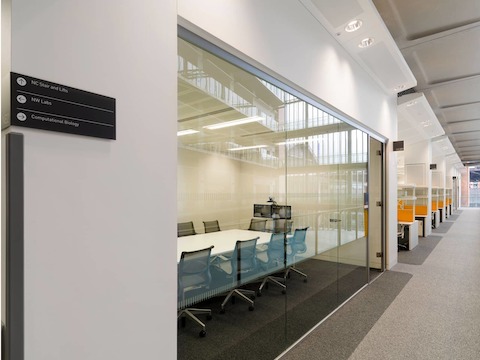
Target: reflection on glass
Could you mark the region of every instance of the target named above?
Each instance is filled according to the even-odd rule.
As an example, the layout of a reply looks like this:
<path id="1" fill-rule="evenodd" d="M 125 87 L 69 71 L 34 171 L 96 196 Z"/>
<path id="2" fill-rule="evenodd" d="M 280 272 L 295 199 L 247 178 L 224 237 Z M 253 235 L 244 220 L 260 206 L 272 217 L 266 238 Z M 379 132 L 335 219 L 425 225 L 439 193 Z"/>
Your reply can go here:
<path id="1" fill-rule="evenodd" d="M 193 306 L 212 310 L 213 321 L 200 320 L 208 334 L 201 347 L 195 347 L 200 324 L 187 320 L 178 332 L 178 359 L 187 358 L 194 352 L 199 357 L 227 357 L 261 351 L 274 358 L 366 283 L 366 220 L 364 202 L 367 190 L 368 135 L 332 115 L 245 71 L 182 40 L 178 42 L 178 133 L 178 195 L 178 224 L 192 223 L 197 234 L 178 237 L 178 261 L 182 253 L 212 246 L 210 264 L 211 279 L 209 285 L 184 293 L 178 303 L 178 310 Z M 202 223 L 217 220 L 221 231 L 205 232 Z M 242 250 L 237 247 L 255 239 L 255 247 Z M 231 297 L 239 300 L 230 306 Z"/>

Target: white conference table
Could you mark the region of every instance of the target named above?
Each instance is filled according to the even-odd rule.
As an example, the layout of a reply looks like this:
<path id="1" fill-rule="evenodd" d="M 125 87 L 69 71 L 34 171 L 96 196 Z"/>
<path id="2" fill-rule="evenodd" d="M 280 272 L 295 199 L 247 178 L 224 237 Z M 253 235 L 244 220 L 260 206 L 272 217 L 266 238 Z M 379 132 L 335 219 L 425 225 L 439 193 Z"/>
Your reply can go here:
<path id="1" fill-rule="evenodd" d="M 268 244 L 272 233 L 249 230 L 235 229 L 230 230 L 224 230 L 215 232 L 178 237 L 177 241 L 177 262 L 180 262 L 181 253 L 184 251 L 193 251 L 203 249 L 213 245 L 214 247 L 212 250 L 211 255 L 219 255 L 224 253 L 233 252 L 237 240 L 249 240 L 258 237 L 257 245 Z"/>

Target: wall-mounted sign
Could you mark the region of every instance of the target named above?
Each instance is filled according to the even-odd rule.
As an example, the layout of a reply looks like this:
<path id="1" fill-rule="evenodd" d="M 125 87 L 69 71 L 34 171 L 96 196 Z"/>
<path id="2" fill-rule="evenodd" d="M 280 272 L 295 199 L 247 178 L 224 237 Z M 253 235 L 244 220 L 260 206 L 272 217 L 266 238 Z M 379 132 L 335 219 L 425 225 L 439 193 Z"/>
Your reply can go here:
<path id="1" fill-rule="evenodd" d="M 393 151 L 404 151 L 404 141 L 393 141 Z"/>
<path id="2" fill-rule="evenodd" d="M 437 168 L 437 164 L 430 164 L 430 170 L 436 170 Z"/>
<path id="3" fill-rule="evenodd" d="M 89 136 L 110 139 L 116 139 L 115 99 L 51 82 L 11 72 L 11 125 Z"/>

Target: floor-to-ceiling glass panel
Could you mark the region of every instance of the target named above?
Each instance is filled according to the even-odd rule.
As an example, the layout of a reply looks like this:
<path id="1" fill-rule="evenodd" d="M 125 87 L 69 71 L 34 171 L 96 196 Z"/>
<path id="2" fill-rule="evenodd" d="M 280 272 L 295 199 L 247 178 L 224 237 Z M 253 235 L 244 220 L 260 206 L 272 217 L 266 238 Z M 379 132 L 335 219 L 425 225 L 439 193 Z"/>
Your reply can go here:
<path id="1" fill-rule="evenodd" d="M 287 202 L 286 185 L 285 124 L 284 97 L 279 97 L 274 88 L 256 77 L 189 43 L 179 39 L 178 48 L 178 263 L 178 359 L 224 359 L 232 357 L 243 358 L 252 353 L 263 354 L 262 358 L 274 358 L 286 347 L 285 332 L 286 286 L 283 276 L 285 272 L 287 235 L 291 233 L 292 211 Z"/>
<path id="2" fill-rule="evenodd" d="M 367 168 L 368 154 L 367 135 L 335 117 L 255 75 L 249 73 L 179 38 L 178 49 L 178 268 L 178 359 L 206 359 L 243 358 L 273 359 L 366 283 L 366 223 L 364 201 L 367 188 Z"/>

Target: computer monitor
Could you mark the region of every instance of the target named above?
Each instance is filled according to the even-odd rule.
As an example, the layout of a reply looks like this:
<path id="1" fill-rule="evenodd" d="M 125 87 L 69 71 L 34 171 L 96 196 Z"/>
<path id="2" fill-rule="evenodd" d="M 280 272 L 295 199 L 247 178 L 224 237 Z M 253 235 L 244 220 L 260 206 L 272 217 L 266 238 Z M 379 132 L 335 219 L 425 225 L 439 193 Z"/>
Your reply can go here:
<path id="1" fill-rule="evenodd" d="M 271 205 L 265 204 L 254 204 L 254 217 L 272 218 L 272 209 Z"/>
<path id="2" fill-rule="evenodd" d="M 291 219 L 291 206 L 281 205 L 272 205 L 272 214 L 273 214 L 275 218 L 284 219 Z"/>
<path id="3" fill-rule="evenodd" d="M 253 213 L 254 217 L 270 218 L 281 219 L 291 219 L 291 206 L 283 205 L 259 204 L 254 204 L 254 208 Z"/>

